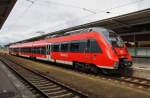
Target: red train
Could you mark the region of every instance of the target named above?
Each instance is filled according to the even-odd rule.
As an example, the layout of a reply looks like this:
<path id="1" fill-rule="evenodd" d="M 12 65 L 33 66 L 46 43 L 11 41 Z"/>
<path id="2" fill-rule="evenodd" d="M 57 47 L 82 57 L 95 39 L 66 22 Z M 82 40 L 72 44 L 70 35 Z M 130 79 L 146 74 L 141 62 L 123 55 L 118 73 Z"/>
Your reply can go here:
<path id="1" fill-rule="evenodd" d="M 13 45 L 10 46 L 9 49 L 10 54 L 12 54 L 27 57 L 44 60 L 59 63 L 61 63 L 73 66 L 75 68 L 83 69 L 84 70 L 96 72 L 100 69 L 104 72 L 113 71 L 118 71 L 118 69 L 132 66 L 132 59 L 130 55 L 127 50 L 127 48 L 123 42 L 123 40 L 114 32 L 110 30 L 104 28 L 98 27 L 94 27 L 90 28 L 87 28 L 64 33 L 60 35 L 53 35 L 49 38 L 42 40 L 34 41 L 32 42 L 20 43 Z"/>

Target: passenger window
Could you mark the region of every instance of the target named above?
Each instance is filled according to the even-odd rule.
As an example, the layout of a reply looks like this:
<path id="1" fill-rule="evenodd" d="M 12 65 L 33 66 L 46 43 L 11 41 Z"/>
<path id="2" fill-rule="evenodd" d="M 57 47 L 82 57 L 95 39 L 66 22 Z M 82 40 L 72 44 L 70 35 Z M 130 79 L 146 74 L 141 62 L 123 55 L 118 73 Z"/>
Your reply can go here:
<path id="1" fill-rule="evenodd" d="M 38 46 L 37 48 L 37 52 L 39 55 L 40 51 L 40 48 Z"/>
<path id="2" fill-rule="evenodd" d="M 85 52 L 91 52 L 90 41 L 91 40 L 87 40 L 87 44 Z"/>
<path id="3" fill-rule="evenodd" d="M 52 45 L 52 51 L 55 52 L 59 52 L 59 44 L 54 44 L 56 45 Z"/>
<path id="4" fill-rule="evenodd" d="M 41 54 L 43 54 L 44 50 L 43 52 L 43 47 L 39 47 L 40 53 Z"/>
<path id="5" fill-rule="evenodd" d="M 33 53 L 36 53 L 36 49 L 37 48 L 33 47 Z"/>
<path id="6" fill-rule="evenodd" d="M 69 46 L 69 44 L 67 43 L 62 43 L 61 46 L 61 52 L 68 52 Z"/>
<path id="7" fill-rule="evenodd" d="M 79 49 L 80 43 L 76 41 L 74 42 L 72 42 L 70 46 L 70 51 L 73 52 L 79 52 Z"/>
<path id="8" fill-rule="evenodd" d="M 95 39 L 90 39 L 90 52 L 95 53 L 100 53 L 101 52 L 101 48 L 100 47 Z"/>
<path id="9" fill-rule="evenodd" d="M 38 47 L 38 53 L 41 54 L 42 54 L 43 50 L 42 52 L 42 47 Z"/>
<path id="10" fill-rule="evenodd" d="M 87 40 L 81 40 L 80 42 L 79 51 L 81 52 L 85 52 L 87 48 L 86 49 L 87 44 Z"/>
<path id="11" fill-rule="evenodd" d="M 39 54 L 40 52 L 39 47 L 34 47 L 34 53 Z"/>
<path id="12" fill-rule="evenodd" d="M 41 54 L 46 54 L 46 47 L 41 47 Z"/>

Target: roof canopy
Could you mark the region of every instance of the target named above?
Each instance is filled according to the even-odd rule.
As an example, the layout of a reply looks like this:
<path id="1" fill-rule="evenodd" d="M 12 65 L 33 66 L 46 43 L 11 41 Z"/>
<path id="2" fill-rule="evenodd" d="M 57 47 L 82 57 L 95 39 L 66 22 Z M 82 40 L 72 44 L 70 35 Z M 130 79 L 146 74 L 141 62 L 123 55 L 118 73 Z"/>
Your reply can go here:
<path id="1" fill-rule="evenodd" d="M 2 26 L 10 13 L 15 4 L 17 0 L 0 0 L 0 28 L 1 30 Z"/>

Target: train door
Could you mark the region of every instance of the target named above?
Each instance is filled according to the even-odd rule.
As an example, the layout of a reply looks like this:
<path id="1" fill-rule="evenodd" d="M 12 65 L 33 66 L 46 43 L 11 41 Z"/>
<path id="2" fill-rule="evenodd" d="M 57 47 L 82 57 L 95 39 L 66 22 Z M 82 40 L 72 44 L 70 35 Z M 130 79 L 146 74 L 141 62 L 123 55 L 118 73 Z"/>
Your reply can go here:
<path id="1" fill-rule="evenodd" d="M 69 43 L 67 42 L 63 42 L 62 44 L 61 42 L 60 49 L 60 59 L 66 61 L 70 60 L 69 59 L 69 55 L 68 53 L 69 47 Z"/>
<path id="2" fill-rule="evenodd" d="M 47 51 L 48 61 L 52 61 L 53 63 L 54 59 L 53 61 L 51 51 L 52 49 L 51 44 L 48 44 L 47 47 Z"/>
<path id="3" fill-rule="evenodd" d="M 83 44 L 82 46 L 84 47 L 84 62 L 91 64 L 92 62 L 92 55 L 90 51 L 90 47 L 91 49 L 90 44 L 90 40 L 86 40 Z"/>
<path id="4" fill-rule="evenodd" d="M 98 58 L 101 58 L 101 53 L 102 51 L 99 45 L 98 46 L 98 42 L 94 39 L 90 39 L 90 46 L 89 50 L 91 55 L 91 60 L 92 64 L 97 64 L 95 63 L 99 62 L 100 59 Z"/>

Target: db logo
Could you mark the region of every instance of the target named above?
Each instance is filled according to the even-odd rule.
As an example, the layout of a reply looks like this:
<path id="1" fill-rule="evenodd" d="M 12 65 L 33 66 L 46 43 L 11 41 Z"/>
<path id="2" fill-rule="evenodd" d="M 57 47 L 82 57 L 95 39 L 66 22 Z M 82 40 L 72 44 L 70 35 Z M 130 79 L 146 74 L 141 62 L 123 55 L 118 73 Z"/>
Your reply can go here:
<path id="1" fill-rule="evenodd" d="M 120 53 L 123 54 L 125 52 L 122 50 L 120 50 Z"/>
<path id="2" fill-rule="evenodd" d="M 64 57 L 68 57 L 68 55 L 63 53 L 64 54 L 60 54 L 60 56 Z"/>

